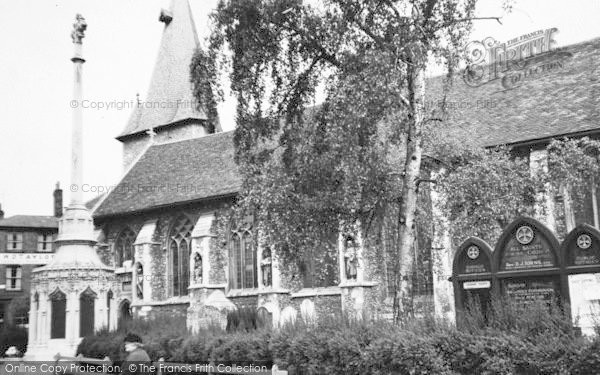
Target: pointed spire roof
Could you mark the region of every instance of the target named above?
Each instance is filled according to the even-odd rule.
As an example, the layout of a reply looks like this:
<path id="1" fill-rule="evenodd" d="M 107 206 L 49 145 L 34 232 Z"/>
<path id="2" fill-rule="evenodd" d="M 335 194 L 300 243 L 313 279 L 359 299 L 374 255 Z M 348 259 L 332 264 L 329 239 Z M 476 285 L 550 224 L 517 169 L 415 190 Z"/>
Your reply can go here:
<path id="1" fill-rule="evenodd" d="M 167 126 L 186 120 L 206 120 L 207 116 L 202 110 L 197 110 L 190 80 L 190 65 L 195 50 L 200 45 L 188 0 L 171 0 L 170 10 L 162 10 L 159 19 L 165 26 L 148 93 L 144 101 L 135 108 L 124 131 L 116 138 L 120 140 L 132 134 L 143 133 L 149 129 Z"/>

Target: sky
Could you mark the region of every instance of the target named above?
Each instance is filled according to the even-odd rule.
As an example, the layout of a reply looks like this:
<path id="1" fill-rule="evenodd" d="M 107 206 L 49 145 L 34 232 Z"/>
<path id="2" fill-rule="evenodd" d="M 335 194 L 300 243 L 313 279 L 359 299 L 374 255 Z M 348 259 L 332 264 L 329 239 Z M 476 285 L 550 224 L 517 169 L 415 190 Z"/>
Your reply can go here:
<path id="1" fill-rule="evenodd" d="M 0 0 L 0 45 L 3 49 L 0 53 L 0 203 L 7 217 L 18 214 L 51 215 L 53 209 L 52 192 L 58 180 L 64 190 L 66 205 L 69 197 L 69 170 L 72 90 L 73 80 L 72 64 L 73 46 L 70 36 L 75 14 L 80 13 L 85 17 L 88 25 L 83 45 L 86 62 L 83 69 L 84 99 L 97 103 L 113 104 L 111 108 L 84 108 L 84 197 L 91 200 L 100 191 L 116 185 L 122 175 L 122 146 L 114 137 L 122 131 L 131 113 L 131 106 L 120 104 L 135 101 L 137 93 L 143 101 L 148 87 L 164 24 L 158 21 L 159 10 L 170 5 L 167 0 Z M 555 27 L 560 31 L 554 37 L 559 47 L 600 37 L 600 0 L 516 0 L 511 13 L 505 14 L 501 6 L 503 0 L 480 0 L 476 10 L 477 16 L 502 16 L 502 25 L 494 21 L 476 21 L 471 40 L 477 40 L 492 37 L 500 41 L 506 41 L 537 30 Z M 189 0 L 202 44 L 210 31 L 209 15 L 216 5 L 218 0 Z M 234 101 L 230 98 L 219 105 L 219 116 L 224 130 L 234 130 Z"/>

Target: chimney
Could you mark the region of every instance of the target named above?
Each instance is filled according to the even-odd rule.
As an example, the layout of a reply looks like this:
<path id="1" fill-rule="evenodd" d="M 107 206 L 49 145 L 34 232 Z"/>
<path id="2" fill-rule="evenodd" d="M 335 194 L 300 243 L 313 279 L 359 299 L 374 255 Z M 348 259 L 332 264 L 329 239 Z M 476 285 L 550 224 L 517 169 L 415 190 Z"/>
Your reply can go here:
<path id="1" fill-rule="evenodd" d="M 55 189 L 53 193 L 54 201 L 54 216 L 57 217 L 62 217 L 63 205 L 63 192 L 61 188 L 60 190 L 60 185 L 57 181 Z"/>
<path id="2" fill-rule="evenodd" d="M 0 219 L 3 219 L 4 217 L 4 212 L 1 207 L 1 203 L 0 206 Z"/>

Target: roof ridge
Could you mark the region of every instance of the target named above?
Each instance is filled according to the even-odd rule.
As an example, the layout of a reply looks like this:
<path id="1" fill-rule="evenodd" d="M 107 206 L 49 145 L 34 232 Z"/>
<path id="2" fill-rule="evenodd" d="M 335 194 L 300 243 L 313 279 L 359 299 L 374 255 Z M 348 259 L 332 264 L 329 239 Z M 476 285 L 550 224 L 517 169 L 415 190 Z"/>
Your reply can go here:
<path id="1" fill-rule="evenodd" d="M 189 138 L 172 140 L 152 144 L 151 147 L 158 146 L 166 145 L 183 142 L 192 141 L 203 139 L 207 139 L 216 136 L 220 135 L 224 135 L 233 134 L 234 130 L 228 130 L 230 131 L 225 131 L 207 134 Z"/>

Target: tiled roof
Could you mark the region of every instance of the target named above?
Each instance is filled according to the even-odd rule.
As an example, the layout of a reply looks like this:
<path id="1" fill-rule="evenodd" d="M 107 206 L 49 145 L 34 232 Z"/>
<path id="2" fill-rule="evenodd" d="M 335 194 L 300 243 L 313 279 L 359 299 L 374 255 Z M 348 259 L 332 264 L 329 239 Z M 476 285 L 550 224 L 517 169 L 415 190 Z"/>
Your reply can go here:
<path id="1" fill-rule="evenodd" d="M 196 31 L 189 5 L 188 0 L 172 0 L 170 12 L 172 20 L 166 23 L 149 88 L 146 98 L 133 111 L 125 129 L 116 139 L 121 139 L 129 135 L 142 133 L 149 129 L 170 125 L 189 119 L 205 120 L 206 116 L 203 111 L 197 109 L 190 81 L 190 66 L 194 52 L 199 45 Z"/>
<path id="2" fill-rule="evenodd" d="M 239 191 L 241 180 L 234 159 L 233 132 L 221 132 L 198 138 L 177 142 L 154 145 L 150 147 L 97 208 L 93 215 L 99 217 L 133 212 L 186 202 L 234 194 Z"/>
<path id="3" fill-rule="evenodd" d="M 456 78 L 447 96 L 449 118 L 440 124 L 449 132 L 470 139 L 483 146 L 522 143 L 568 134 L 600 131 L 600 38 L 567 47 L 561 52 L 562 65 L 525 78 L 519 87 L 505 90 L 499 79 L 478 87 L 468 87 L 460 77 Z M 233 159 L 232 131 L 189 140 L 151 146 L 95 211 L 95 217 L 127 213 L 237 193 L 242 182 Z M 427 80 L 427 103 L 431 110 L 441 98 L 442 77 Z M 558 56 L 554 55 L 543 57 L 549 60 Z"/>
<path id="4" fill-rule="evenodd" d="M 449 110 L 449 119 L 438 126 L 445 126 L 448 131 L 473 140 L 483 146 L 522 143 L 568 134 L 600 131 L 600 38 L 569 46 L 553 54 L 549 54 L 539 58 L 534 66 L 541 66 L 536 70 L 525 69 L 530 74 L 520 81 L 515 78 L 515 82 L 522 83 L 519 87 L 506 90 L 499 79 L 477 87 L 471 87 L 465 84 L 462 76 L 456 77 L 452 86 L 446 96 Z M 436 77 L 427 81 L 427 105 L 433 109 L 441 98 L 442 77 Z"/>
<path id="5" fill-rule="evenodd" d="M 100 200 L 104 197 L 104 194 L 98 194 L 93 198 L 85 202 L 85 205 L 88 210 L 92 211 L 95 206 L 98 202 Z"/>
<path id="6" fill-rule="evenodd" d="M 0 220 L 0 228 L 4 227 L 9 228 L 47 228 L 58 229 L 58 218 L 51 216 L 29 215 L 16 215 L 6 218 Z"/>

